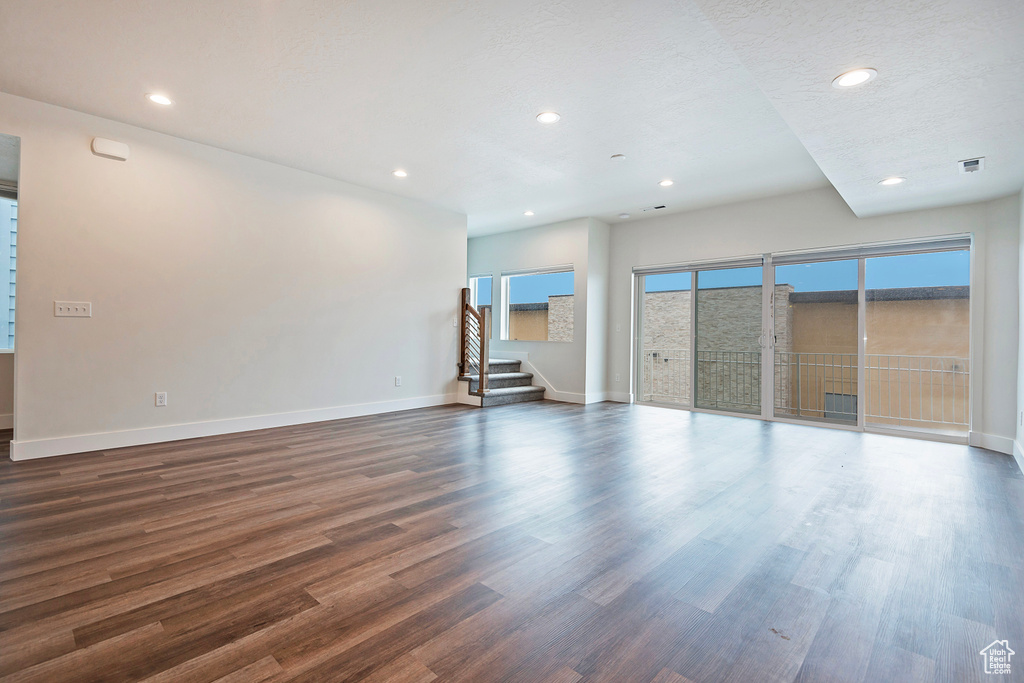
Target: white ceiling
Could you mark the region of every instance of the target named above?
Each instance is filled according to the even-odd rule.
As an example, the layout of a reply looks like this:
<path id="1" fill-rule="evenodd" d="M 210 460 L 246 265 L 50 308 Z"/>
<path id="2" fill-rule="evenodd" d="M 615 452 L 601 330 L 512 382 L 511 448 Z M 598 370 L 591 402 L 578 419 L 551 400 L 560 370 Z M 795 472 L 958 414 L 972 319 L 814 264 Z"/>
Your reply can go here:
<path id="1" fill-rule="evenodd" d="M 617 214 L 660 203 L 675 211 L 825 185 L 820 168 L 861 215 L 1005 195 L 1023 185 L 1020 0 L 960 2 L 910 0 L 889 6 L 876 2 L 758 0 L 739 12 L 731 0 L 394 0 L 385 3 L 366 0 L 224 0 L 214 3 L 187 0 L 25 0 L 4 3 L 0 27 L 0 90 L 121 121 L 377 189 L 420 199 L 469 214 L 470 234 L 483 234 L 587 215 L 617 223 Z M 881 71 L 879 79 L 856 91 L 838 92 L 828 84 L 833 76 L 866 60 Z M 957 157 L 987 155 L 987 170 L 978 178 L 948 176 Z M 954 82 L 926 78 L 935 56 L 944 68 L 957 67 Z M 878 188 L 876 177 L 895 173 L 912 178 L 904 187 Z M 142 97 L 152 91 L 169 93 L 175 106 L 161 109 Z M 560 123 L 542 127 L 533 117 L 546 109 L 563 114 Z M 389 173 L 401 166 L 410 176 L 398 181 Z M 608 161 L 616 152 L 628 155 L 622 164 Z M 671 189 L 657 186 L 665 177 L 676 180 Z M 982 98 L 981 107 L 965 100 L 965 95 Z"/>
<path id="2" fill-rule="evenodd" d="M 1024 0 L 763 0 L 741 3 L 730 0 L 695 0 L 752 74 L 831 182 L 859 217 L 982 200 L 1014 193 L 1024 187 Z M 880 76 L 864 86 L 841 91 L 830 86 L 834 77 L 855 67 L 875 67 Z M 984 155 L 985 171 L 960 176 L 955 162 Z M 878 180 L 892 175 L 907 177 L 907 183 L 890 187 L 878 186 Z"/>
<path id="3" fill-rule="evenodd" d="M 692 3 L 675 0 L 533 0 L 261 1 L 30 0 L 5 4 L 0 29 L 0 90 L 114 119 L 359 184 L 432 202 L 468 214 L 473 235 L 588 215 L 615 221 L 618 213 L 660 203 L 674 210 L 825 185 L 821 172 L 741 64 Z M 168 92 L 176 104 L 163 110 L 142 99 L 149 91 Z M 562 114 L 562 121 L 548 128 L 535 121 L 537 112 L 552 109 Z M 400 182 L 390 175 L 399 166 L 410 175 Z M 677 181 L 671 189 L 657 186 L 666 176 Z M 608 161 L 616 152 L 628 155 L 624 163 Z"/>

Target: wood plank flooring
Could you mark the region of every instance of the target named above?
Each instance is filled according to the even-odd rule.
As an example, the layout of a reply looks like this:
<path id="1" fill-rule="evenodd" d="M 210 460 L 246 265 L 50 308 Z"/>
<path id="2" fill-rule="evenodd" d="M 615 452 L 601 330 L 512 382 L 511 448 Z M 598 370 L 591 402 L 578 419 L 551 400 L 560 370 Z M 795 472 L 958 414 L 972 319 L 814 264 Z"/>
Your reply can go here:
<path id="1" fill-rule="evenodd" d="M 999 637 L 1020 653 L 1007 680 L 1024 681 L 1024 477 L 1008 456 L 959 446 L 621 404 L 576 405 L 542 402 L 482 410 L 452 406 L 28 462 L 0 461 L 0 675 L 3 681 L 129 681 L 206 682 L 359 681 L 407 683 L 461 681 L 697 683 L 720 681 L 986 681 L 980 649 Z"/>

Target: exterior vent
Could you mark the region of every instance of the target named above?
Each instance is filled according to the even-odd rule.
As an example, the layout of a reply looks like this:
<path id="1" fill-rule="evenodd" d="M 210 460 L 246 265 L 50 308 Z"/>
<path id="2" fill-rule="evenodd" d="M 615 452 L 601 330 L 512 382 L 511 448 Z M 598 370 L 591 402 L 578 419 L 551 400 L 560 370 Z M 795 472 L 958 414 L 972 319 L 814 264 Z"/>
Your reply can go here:
<path id="1" fill-rule="evenodd" d="M 641 210 L 644 212 L 658 210 L 666 208 L 666 206 L 664 205 L 657 205 L 659 206 L 655 206 L 643 207 Z"/>
<path id="2" fill-rule="evenodd" d="M 978 158 L 963 160 L 957 162 L 958 168 L 960 174 L 966 174 L 978 172 L 984 170 L 984 164 L 985 158 L 983 157 Z"/>

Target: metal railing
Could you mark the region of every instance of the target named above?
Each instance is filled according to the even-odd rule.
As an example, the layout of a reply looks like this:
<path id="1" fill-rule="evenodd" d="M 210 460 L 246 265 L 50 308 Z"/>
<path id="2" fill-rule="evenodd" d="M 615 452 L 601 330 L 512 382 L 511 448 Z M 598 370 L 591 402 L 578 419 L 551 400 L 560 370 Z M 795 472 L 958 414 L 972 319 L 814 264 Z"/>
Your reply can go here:
<path id="1" fill-rule="evenodd" d="M 776 352 L 774 360 L 775 413 L 782 416 L 815 418 L 853 422 L 857 421 L 857 395 L 858 361 L 857 354 Z"/>
<path id="2" fill-rule="evenodd" d="M 750 412 L 760 412 L 761 378 L 761 351 L 697 351 L 696 371 L 697 375 L 695 403 L 697 407 L 729 411 Z"/>
<path id="3" fill-rule="evenodd" d="M 690 379 L 691 374 L 690 361 L 690 351 L 686 349 L 654 349 L 644 351 L 642 365 L 642 401 L 648 401 L 689 405 L 691 396 Z"/>
<path id="4" fill-rule="evenodd" d="M 489 352 L 489 307 L 483 308 L 479 311 L 470 304 L 470 288 L 462 288 L 460 312 L 461 318 L 460 355 L 458 367 L 460 376 L 478 375 L 478 387 L 476 391 L 470 390 L 471 394 L 482 396 L 488 392 Z"/>
<path id="5" fill-rule="evenodd" d="M 954 428 L 964 431 L 969 425 L 970 408 L 969 397 L 970 376 L 969 358 L 952 357 L 868 354 L 866 360 L 865 418 L 871 424 L 932 428 Z"/>
<path id="6" fill-rule="evenodd" d="M 858 401 L 864 401 L 865 421 L 873 425 L 962 430 L 968 427 L 970 370 L 968 358 L 949 357 L 869 354 L 865 358 L 866 390 L 858 392 L 858 359 L 857 354 L 776 352 L 774 360 L 774 409 L 776 415 L 857 423 Z M 696 362 L 696 407 L 747 412 L 760 410 L 761 372 L 761 352 L 698 351 Z M 691 380 L 694 371 L 688 349 L 644 349 L 642 359 L 642 401 L 690 405 L 692 395 Z"/>

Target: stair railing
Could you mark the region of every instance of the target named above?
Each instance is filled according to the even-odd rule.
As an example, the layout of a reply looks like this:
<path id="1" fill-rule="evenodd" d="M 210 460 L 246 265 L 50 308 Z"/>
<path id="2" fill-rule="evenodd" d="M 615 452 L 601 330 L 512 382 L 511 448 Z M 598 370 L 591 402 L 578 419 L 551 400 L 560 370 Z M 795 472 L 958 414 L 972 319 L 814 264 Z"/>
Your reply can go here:
<path id="1" fill-rule="evenodd" d="M 471 304 L 471 293 L 469 288 L 463 288 L 461 296 L 461 335 L 459 372 L 460 376 L 477 375 L 479 378 L 477 391 L 470 391 L 471 394 L 482 396 L 488 392 L 489 346 L 490 312 L 486 307 L 479 311 Z"/>

